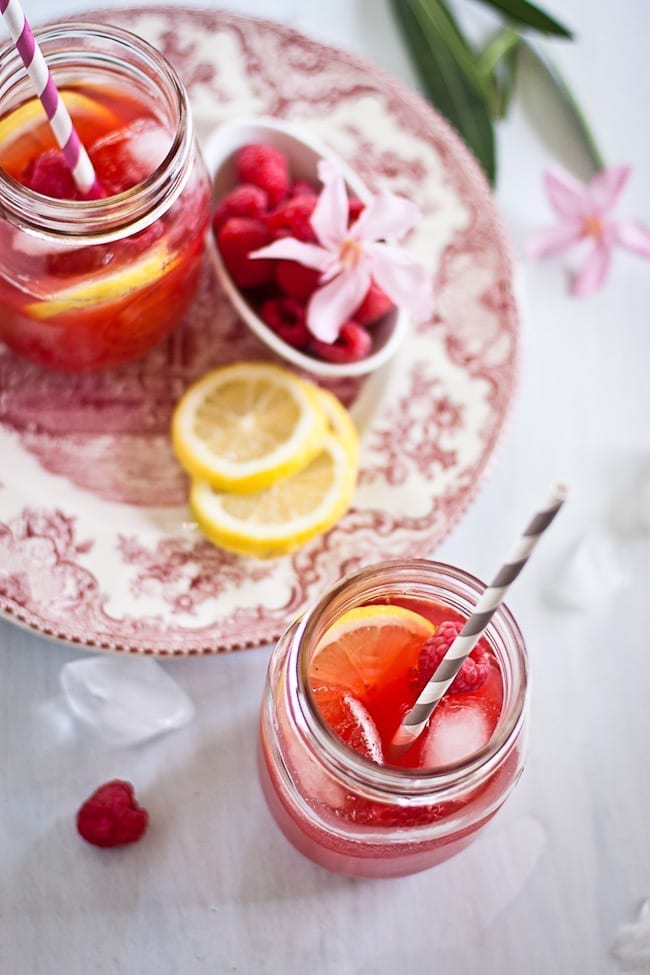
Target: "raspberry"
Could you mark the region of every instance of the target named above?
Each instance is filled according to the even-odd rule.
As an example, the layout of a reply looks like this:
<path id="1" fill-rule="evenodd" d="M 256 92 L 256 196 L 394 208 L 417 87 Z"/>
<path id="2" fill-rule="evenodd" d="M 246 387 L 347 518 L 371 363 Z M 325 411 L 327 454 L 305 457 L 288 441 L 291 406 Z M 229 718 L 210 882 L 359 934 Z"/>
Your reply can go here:
<path id="1" fill-rule="evenodd" d="M 296 197 L 301 195 L 316 196 L 318 195 L 318 191 L 315 185 L 305 180 L 298 180 L 290 187 L 290 197 Z"/>
<path id="2" fill-rule="evenodd" d="M 419 692 L 431 677 L 454 640 L 463 628 L 463 624 L 448 621 L 440 624 L 433 635 L 424 643 L 419 656 L 417 682 Z M 461 693 L 478 690 L 486 680 L 489 670 L 489 652 L 484 642 L 480 641 L 462 665 L 455 679 L 449 689 L 449 693 Z"/>
<path id="3" fill-rule="evenodd" d="M 360 324 L 367 325 L 375 322 L 394 307 L 393 302 L 375 282 L 371 281 L 369 289 L 362 303 L 357 309 L 353 316 L 354 320 Z"/>
<path id="4" fill-rule="evenodd" d="M 145 833 L 148 823 L 148 813 L 136 801 L 132 784 L 121 780 L 113 780 L 101 786 L 86 800 L 77 813 L 77 829 L 81 836 L 89 843 L 102 847 L 112 847 L 138 841 Z"/>
<path id="5" fill-rule="evenodd" d="M 317 202 L 317 197 L 304 194 L 290 199 L 284 202 L 273 211 L 267 218 L 267 223 L 275 238 L 290 236 L 305 242 L 315 243 L 317 238 L 310 221 Z"/>
<path id="6" fill-rule="evenodd" d="M 223 197 L 213 213 L 212 226 L 216 234 L 230 217 L 262 218 L 268 208 L 268 195 L 263 189 L 252 184 L 241 184 Z"/>
<path id="7" fill-rule="evenodd" d="M 274 274 L 276 283 L 284 294 L 305 301 L 309 298 L 318 285 L 320 275 L 319 271 L 305 266 L 293 261 L 279 260 L 276 265 Z"/>
<path id="8" fill-rule="evenodd" d="M 234 282 L 241 287 L 254 287 L 269 282 L 273 275 L 274 262 L 269 259 L 249 259 L 247 254 L 270 243 L 272 234 L 262 222 L 248 218 L 231 217 L 219 231 L 217 237 L 219 249 L 224 263 Z"/>
<path id="9" fill-rule="evenodd" d="M 80 200 L 81 198 L 62 151 L 56 149 L 52 149 L 41 153 L 32 160 L 22 173 L 21 182 L 34 191 L 56 199 Z"/>
<path id="10" fill-rule="evenodd" d="M 350 197 L 348 205 L 348 224 L 349 226 L 357 220 L 361 213 L 365 209 L 365 205 L 358 197 Z"/>
<path id="11" fill-rule="evenodd" d="M 305 324 L 305 308 L 301 303 L 291 298 L 271 298 L 264 302 L 261 309 L 261 317 L 277 335 L 294 348 L 305 349 L 311 340 L 311 336 Z"/>
<path id="12" fill-rule="evenodd" d="M 266 191 L 269 201 L 272 206 L 276 205 L 287 196 L 289 188 L 289 181 L 288 162 L 284 153 L 276 147 L 266 144 L 253 144 L 243 147 L 236 155 L 236 165 L 240 183 L 252 183 Z"/>
<path id="13" fill-rule="evenodd" d="M 328 343 L 318 340 L 312 340 L 312 351 L 322 359 L 340 364 L 350 363 L 364 359 L 369 353 L 372 342 L 367 330 L 354 321 L 348 321 L 342 326 L 337 340 L 333 343 Z"/>

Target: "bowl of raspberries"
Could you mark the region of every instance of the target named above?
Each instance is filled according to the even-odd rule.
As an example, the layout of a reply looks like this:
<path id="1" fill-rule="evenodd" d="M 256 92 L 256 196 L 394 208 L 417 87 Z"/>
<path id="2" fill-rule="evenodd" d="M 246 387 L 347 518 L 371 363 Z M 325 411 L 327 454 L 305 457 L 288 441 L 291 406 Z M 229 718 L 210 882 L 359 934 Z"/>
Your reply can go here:
<path id="1" fill-rule="evenodd" d="M 358 175 L 327 147 L 283 121 L 271 117 L 224 123 L 205 144 L 204 153 L 212 178 L 214 205 L 209 250 L 222 286 L 242 320 L 275 353 L 302 370 L 326 377 L 365 375 L 387 362 L 397 349 L 408 327 L 409 317 L 404 308 L 398 307 L 368 272 L 360 281 L 348 282 L 349 293 L 339 297 L 346 284 L 339 280 L 338 293 L 328 304 L 327 284 L 355 260 L 354 242 L 346 242 L 345 231 L 352 230 L 373 196 Z M 312 220 L 323 191 L 323 175 L 334 171 L 337 181 L 339 215 Z M 326 219 L 339 220 L 338 232 L 328 237 Z M 313 328 L 314 309 L 319 309 L 322 326 Z M 346 221 L 341 222 L 340 207 L 346 207 Z M 287 258 L 297 250 L 299 259 Z"/>

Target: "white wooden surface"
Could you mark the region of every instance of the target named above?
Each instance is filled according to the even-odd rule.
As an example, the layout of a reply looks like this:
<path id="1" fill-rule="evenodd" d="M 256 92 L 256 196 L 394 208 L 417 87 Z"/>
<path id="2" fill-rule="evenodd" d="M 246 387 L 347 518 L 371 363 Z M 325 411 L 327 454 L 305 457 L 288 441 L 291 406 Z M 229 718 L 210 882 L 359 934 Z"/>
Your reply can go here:
<path id="1" fill-rule="evenodd" d="M 549 482 L 560 476 L 571 486 L 571 501 L 509 600 L 528 638 L 534 677 L 529 761 L 517 791 L 478 843 L 454 860 L 427 873 L 397 881 L 359 882 L 326 873 L 297 855 L 277 831 L 262 802 L 255 771 L 256 715 L 269 648 L 217 658 L 170 662 L 164 665 L 196 701 L 197 717 L 188 728 L 135 749 L 113 750 L 81 731 L 62 705 L 57 675 L 65 662 L 80 654 L 0 623 L 0 972 L 7 975 L 180 975 L 237 973 L 279 975 L 392 975 L 396 971 L 514 975 L 607 975 L 621 970 L 610 951 L 620 925 L 631 919 L 650 892 L 650 724 L 647 711 L 650 692 L 650 539 L 628 531 L 635 481 L 650 468 L 650 340 L 648 263 L 619 254 L 607 289 L 590 300 L 569 299 L 560 263 L 526 266 L 521 273 L 526 306 L 523 372 L 513 419 L 478 501 L 435 555 L 487 577 Z M 578 43 L 552 45 L 597 131 L 609 162 L 632 162 L 636 169 L 621 208 L 650 222 L 647 46 L 650 18 L 648 0 L 545 0 L 547 6 L 577 30 Z M 231 9 L 284 20 L 320 39 L 368 56 L 408 81 L 414 79 L 384 0 L 229 0 Z M 544 593 L 569 544 L 593 524 L 610 525 L 633 582 L 613 601 L 604 599 L 588 613 L 565 613 L 551 606 Z M 550 217 L 539 180 L 551 157 L 519 104 L 499 134 L 501 169 L 498 197 L 517 252 L 526 233 Z M 145 842 L 107 855 L 80 842 L 72 826 L 77 805 L 99 783 L 115 776 L 132 779 L 153 821 Z M 33 23 L 52 15 L 50 0 L 25 3 Z M 558 128 L 555 141 L 563 152 L 574 153 L 570 135 Z M 58 0 L 57 14 L 74 13 L 75 0 Z"/>

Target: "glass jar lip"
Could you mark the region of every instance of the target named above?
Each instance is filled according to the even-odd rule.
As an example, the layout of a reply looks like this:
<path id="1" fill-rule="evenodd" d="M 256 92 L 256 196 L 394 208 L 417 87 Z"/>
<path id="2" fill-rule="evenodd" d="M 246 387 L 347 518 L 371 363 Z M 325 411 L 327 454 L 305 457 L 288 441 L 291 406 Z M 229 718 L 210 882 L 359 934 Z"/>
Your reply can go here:
<path id="1" fill-rule="evenodd" d="M 472 754 L 471 758 L 430 771 L 391 765 L 379 765 L 352 750 L 332 731 L 321 716 L 308 681 L 308 656 L 299 652 L 302 646 L 311 644 L 316 634 L 319 620 L 332 601 L 351 586 L 371 579 L 381 573 L 393 574 L 410 570 L 463 584 L 478 598 L 487 585 L 472 574 L 446 563 L 423 559 L 394 559 L 371 565 L 343 577 L 332 587 L 297 622 L 291 645 L 297 649 L 296 683 L 297 699 L 305 729 L 338 772 L 350 778 L 357 786 L 380 790 L 394 796 L 416 798 L 461 789 L 478 776 L 489 775 L 517 737 L 523 724 L 528 688 L 528 661 L 523 635 L 510 610 L 502 603 L 485 632 L 489 639 L 490 631 L 505 631 L 513 648 L 511 655 L 520 664 L 516 692 L 505 719 L 497 724 L 497 730 L 483 748 Z"/>
<path id="2" fill-rule="evenodd" d="M 127 227 L 132 234 L 147 225 L 169 208 L 182 191 L 186 181 L 187 173 L 170 184 L 170 170 L 175 160 L 187 158 L 193 142 L 193 123 L 186 91 L 174 68 L 151 44 L 131 31 L 105 24 L 72 20 L 34 29 L 34 36 L 41 46 L 51 41 L 60 41 L 66 44 L 66 54 L 75 54 L 74 43 L 86 40 L 115 42 L 122 45 L 125 54 L 129 49 L 147 61 L 171 96 L 177 115 L 172 141 L 167 154 L 154 171 L 141 182 L 121 193 L 104 198 L 88 200 L 59 200 L 36 192 L 20 183 L 0 168 L 0 215 L 10 214 L 22 229 L 28 232 L 66 237 L 81 234 L 91 243 L 106 242 L 120 236 Z M 24 65 L 11 41 L 0 48 L 0 96 L 3 84 L 24 79 Z"/>

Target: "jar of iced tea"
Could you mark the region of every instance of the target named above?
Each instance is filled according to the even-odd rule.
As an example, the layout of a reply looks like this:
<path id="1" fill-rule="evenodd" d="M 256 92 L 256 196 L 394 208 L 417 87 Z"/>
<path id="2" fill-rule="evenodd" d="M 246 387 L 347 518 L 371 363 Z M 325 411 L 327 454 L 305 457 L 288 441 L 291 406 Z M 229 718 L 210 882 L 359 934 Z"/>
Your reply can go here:
<path id="1" fill-rule="evenodd" d="M 35 32 L 76 130 L 87 149 L 105 196 L 100 199 L 81 199 L 15 49 L 9 45 L 0 54 L 0 338 L 16 352 L 41 365 L 61 370 L 90 371 L 121 365 L 144 354 L 178 325 L 196 291 L 209 216 L 210 190 L 206 169 L 196 146 L 187 94 L 174 70 L 155 49 L 131 33 L 108 26 L 68 23 Z"/>
<path id="2" fill-rule="evenodd" d="M 437 646 L 431 636 L 461 628 L 485 587 L 477 579 L 451 566 L 423 560 L 385 562 L 343 579 L 285 633 L 271 656 L 261 712 L 260 776 L 267 802 L 280 828 L 299 851 L 327 868 L 350 875 L 376 877 L 398 876 L 426 869 L 461 850 L 494 815 L 516 784 L 522 769 L 527 703 L 527 659 L 522 634 L 507 607 L 499 607 L 475 651 L 476 662 L 442 699 L 421 736 L 404 755 L 394 757 L 389 744 L 426 680 L 421 660 Z"/>

